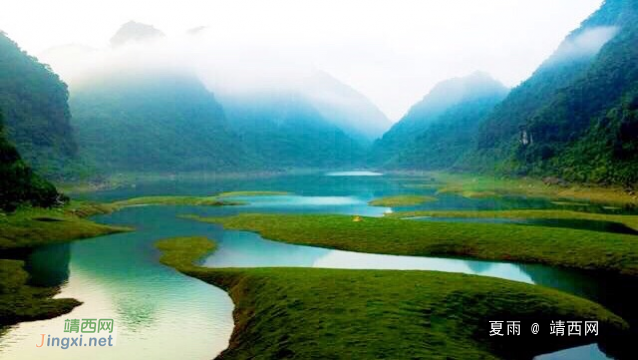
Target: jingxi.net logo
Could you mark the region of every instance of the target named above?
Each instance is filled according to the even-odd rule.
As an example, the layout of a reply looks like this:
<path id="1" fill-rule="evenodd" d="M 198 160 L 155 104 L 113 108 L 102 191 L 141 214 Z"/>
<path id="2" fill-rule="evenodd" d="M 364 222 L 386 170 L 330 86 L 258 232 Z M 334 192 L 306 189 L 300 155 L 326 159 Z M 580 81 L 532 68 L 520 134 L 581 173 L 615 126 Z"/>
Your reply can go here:
<path id="1" fill-rule="evenodd" d="M 39 334 L 39 338 L 36 347 L 58 347 L 65 350 L 74 347 L 111 347 L 116 345 L 116 327 L 113 319 L 105 319 L 87 318 L 85 319 L 66 319 L 64 323 L 63 335 L 47 334 Z"/>

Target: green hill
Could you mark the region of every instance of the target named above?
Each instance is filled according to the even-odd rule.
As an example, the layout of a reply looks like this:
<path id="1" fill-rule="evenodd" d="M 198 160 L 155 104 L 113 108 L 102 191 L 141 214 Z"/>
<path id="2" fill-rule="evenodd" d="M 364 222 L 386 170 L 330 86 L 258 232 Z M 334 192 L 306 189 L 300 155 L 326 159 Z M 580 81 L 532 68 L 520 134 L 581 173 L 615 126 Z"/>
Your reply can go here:
<path id="1" fill-rule="evenodd" d="M 634 0 L 606 0 L 602 7 L 570 34 L 552 56 L 542 64 L 532 77 L 511 92 L 481 126 L 478 139 L 478 151 L 463 164 L 467 169 L 496 169 L 513 174 L 554 175 L 577 181 L 634 186 L 638 181 L 636 142 L 637 123 L 638 59 L 638 2 Z"/>
<path id="2" fill-rule="evenodd" d="M 74 87 L 71 101 L 73 124 L 77 131 L 78 140 L 82 153 L 94 164 L 108 173 L 119 172 L 162 172 L 195 171 L 211 172 L 237 170 L 246 167 L 246 159 L 240 139 L 229 129 L 222 108 L 213 96 L 196 77 L 176 72 L 154 70 L 128 69 L 92 76 Z"/>
<path id="3" fill-rule="evenodd" d="M 33 206 L 48 207 L 57 203 L 57 201 L 63 198 L 59 195 L 54 186 L 34 173 L 29 166 L 24 163 L 15 147 L 7 140 L 3 123 L 2 114 L 0 111 L 0 210 L 5 211 L 12 211 L 25 203 Z"/>
<path id="4" fill-rule="evenodd" d="M 49 67 L 40 63 L 36 59 L 20 49 L 16 43 L 0 31 L 0 106 L 4 111 L 7 138 L 15 145 L 25 161 L 39 172 L 49 177 L 59 177 L 68 171 L 68 167 L 75 159 L 77 148 L 70 122 L 70 114 L 67 102 L 68 96 L 67 87 Z"/>
<path id="5" fill-rule="evenodd" d="M 450 79 L 437 84 L 425 98 L 411 108 L 409 112 L 380 139 L 374 145 L 372 153 L 372 162 L 387 168 L 400 168 L 423 169 L 448 168 L 460 157 L 475 144 L 475 139 L 479 122 L 492 108 L 506 96 L 508 89 L 485 73 L 477 72 L 465 77 Z"/>
<path id="6" fill-rule="evenodd" d="M 238 133 L 247 149 L 262 166 L 271 169 L 300 168 L 330 168 L 347 167 L 358 163 L 362 160 L 364 153 L 358 141 L 354 140 L 329 121 L 301 95 L 286 92 L 275 94 L 259 94 L 225 97 L 220 97 L 233 131 Z"/>
<path id="7" fill-rule="evenodd" d="M 448 169 L 476 146 L 476 138 L 480 121 L 502 100 L 506 93 L 506 88 L 490 96 L 458 104 L 444 113 L 408 146 L 401 152 L 391 159 L 385 166 L 391 168 L 404 168 L 426 170 Z"/>

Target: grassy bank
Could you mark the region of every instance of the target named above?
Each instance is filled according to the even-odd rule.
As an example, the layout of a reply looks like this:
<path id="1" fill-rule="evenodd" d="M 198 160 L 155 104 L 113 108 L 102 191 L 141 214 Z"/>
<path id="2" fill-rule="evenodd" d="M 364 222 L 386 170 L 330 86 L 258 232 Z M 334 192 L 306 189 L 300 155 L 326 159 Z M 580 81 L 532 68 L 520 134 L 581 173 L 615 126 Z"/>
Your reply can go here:
<path id="1" fill-rule="evenodd" d="M 24 321 L 31 321 L 55 317 L 69 312 L 75 307 L 82 303 L 74 299 L 51 299 L 57 292 L 57 288 L 44 288 L 27 286 L 28 274 L 23 268 L 24 262 L 17 260 L 0 259 L 0 327 L 13 324 Z"/>
<path id="2" fill-rule="evenodd" d="M 387 207 L 391 207 L 414 206 L 419 205 L 430 202 L 437 201 L 437 198 L 431 196 L 417 195 L 400 195 L 396 196 L 390 196 L 372 200 L 368 204 L 372 206 Z"/>
<path id="3" fill-rule="evenodd" d="M 638 230 L 638 215 L 620 215 L 582 212 L 565 210 L 507 210 L 489 211 L 413 211 L 395 212 L 385 216 L 396 218 L 405 218 L 426 216 L 429 217 L 454 218 L 497 218 L 520 219 L 550 219 L 573 220 L 585 220 L 613 222 L 623 224 L 632 229 Z"/>
<path id="4" fill-rule="evenodd" d="M 289 195 L 292 193 L 280 191 L 232 191 L 230 192 L 223 192 L 217 195 L 220 197 L 237 197 L 258 196 L 280 196 Z"/>
<path id="5" fill-rule="evenodd" d="M 195 220 L 220 224 L 228 229 L 254 231 L 269 239 L 291 243 L 362 252 L 422 256 L 449 256 L 543 264 L 589 270 L 605 271 L 638 277 L 638 236 L 570 229 L 500 224 L 421 222 L 388 218 L 374 218 L 364 217 L 358 222 L 353 221 L 353 217 L 341 215 L 290 215 L 268 214 L 242 214 L 237 216 L 214 218 L 189 217 Z"/>
<path id="6" fill-rule="evenodd" d="M 437 272 L 413 271 L 340 270 L 300 268 L 263 268 L 217 269 L 194 266 L 192 262 L 213 249 L 213 244 L 204 238 L 180 238 L 161 241 L 158 246 L 163 252 L 162 263 L 226 290 L 235 302 L 235 328 L 228 348 L 217 359 L 264 359 L 287 358 L 316 359 L 480 359 L 493 359 L 523 357 L 615 336 L 627 326 L 622 320 L 595 303 L 543 287 L 484 277 Z M 489 337 L 489 320 L 518 320 L 528 325 L 535 321 L 545 325 L 547 335 L 550 321 L 557 319 L 596 319 L 601 325 L 601 338 L 570 337 L 530 336 L 526 326 L 522 325 L 522 335 L 518 337 Z"/>
<path id="7" fill-rule="evenodd" d="M 27 249 L 49 244 L 66 242 L 78 239 L 94 237 L 131 230 L 127 228 L 103 225 L 84 219 L 84 217 L 112 212 L 116 209 L 109 205 L 72 202 L 61 208 L 46 209 L 38 208 L 22 208 L 12 213 L 0 215 L 0 251 Z M 29 275 L 23 268 L 25 262 L 18 260 L 0 259 L 0 327 L 17 323 L 23 321 L 30 321 L 51 318 L 70 312 L 74 307 L 82 304 L 74 299 L 53 299 L 52 297 L 58 292 L 58 288 L 45 288 L 29 286 L 28 281 Z"/>
<path id="8" fill-rule="evenodd" d="M 121 208 L 135 206 L 149 206 L 153 205 L 176 206 L 231 206 L 246 205 L 246 202 L 227 200 L 224 198 L 247 196 L 277 196 L 290 194 L 286 192 L 270 191 L 234 191 L 232 192 L 225 192 L 211 196 L 152 196 L 138 197 L 111 203 L 110 206 Z"/>
<path id="9" fill-rule="evenodd" d="M 467 174 L 455 174 L 435 172 L 426 174 L 430 183 L 443 184 L 438 187 L 438 193 L 455 193 L 465 197 L 474 198 L 502 196 L 520 196 L 541 197 L 555 199 L 570 199 L 605 204 L 627 205 L 638 206 L 638 197 L 634 194 L 628 193 L 621 188 L 613 187 L 605 187 L 555 183 L 551 181 L 545 182 L 538 179 L 526 178 L 506 178 Z M 427 181 L 424 185 L 428 185 Z"/>
<path id="10" fill-rule="evenodd" d="M 176 206 L 228 206 L 245 205 L 244 202 L 221 200 L 219 196 L 209 196 L 205 197 L 193 196 L 148 196 L 144 197 L 138 197 L 120 201 L 113 202 L 112 205 L 119 208 L 135 206 L 149 206 L 153 205 Z"/>
<path id="11" fill-rule="evenodd" d="M 127 231 L 132 230 L 125 227 L 110 226 L 99 224 L 83 218 L 84 217 L 112 211 L 112 207 L 101 205 L 73 203 L 63 208 L 44 209 L 38 208 L 28 208 L 20 209 L 13 213 L 0 216 L 0 250 L 23 248 L 29 248 L 54 243 L 58 243 Z"/>

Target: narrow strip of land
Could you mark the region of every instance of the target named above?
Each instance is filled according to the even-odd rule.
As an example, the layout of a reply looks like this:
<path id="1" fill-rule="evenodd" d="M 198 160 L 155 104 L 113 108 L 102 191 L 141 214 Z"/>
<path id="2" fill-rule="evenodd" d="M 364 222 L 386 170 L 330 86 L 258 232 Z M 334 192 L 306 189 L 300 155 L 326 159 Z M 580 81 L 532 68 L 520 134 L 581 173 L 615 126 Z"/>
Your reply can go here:
<path id="1" fill-rule="evenodd" d="M 594 270 L 634 276 L 638 276 L 638 236 L 571 229 L 501 224 L 422 222 L 388 218 L 355 217 L 340 215 L 241 214 L 228 217 L 206 218 L 191 216 L 194 220 L 219 224 L 228 229 L 254 231 L 269 239 L 290 243 L 370 253 L 423 256 L 448 256 L 529 263 L 536 263 L 587 270 Z"/>
<path id="2" fill-rule="evenodd" d="M 430 179 L 422 183 L 423 185 L 440 184 L 437 188 L 439 194 L 446 193 L 453 193 L 470 198 L 476 198 L 506 196 L 519 196 L 548 198 L 557 200 L 562 199 L 576 200 L 602 204 L 629 205 L 638 205 L 638 196 L 619 187 L 588 186 L 580 184 L 571 184 L 563 183 L 557 179 L 547 181 L 531 178 L 517 178 L 499 177 L 471 174 L 436 172 L 427 172 L 425 176 Z M 410 186 L 418 185 L 417 183 Z"/>
<path id="3" fill-rule="evenodd" d="M 585 220 L 613 222 L 623 224 L 632 229 L 638 230 L 638 215 L 625 215 L 594 213 L 573 211 L 568 210 L 485 210 L 483 211 L 402 211 L 386 214 L 386 216 L 396 218 L 425 217 L 458 218 L 498 218 L 521 219 L 550 219 L 573 220 Z"/>
<path id="4" fill-rule="evenodd" d="M 118 208 L 122 208 L 134 206 L 149 206 L 153 205 L 176 206 L 229 206 L 246 205 L 247 203 L 243 201 L 229 200 L 226 198 L 237 197 L 260 196 L 278 196 L 287 195 L 290 193 L 275 191 L 234 191 L 232 192 L 224 192 L 216 195 L 208 196 L 172 196 L 170 195 L 138 197 L 114 202 L 108 205 Z"/>
<path id="5" fill-rule="evenodd" d="M 278 196 L 291 195 L 291 193 L 282 191 L 264 191 L 259 190 L 255 191 L 237 191 L 223 192 L 217 195 L 219 197 L 239 197 L 260 196 Z"/>
<path id="6" fill-rule="evenodd" d="M 70 203 L 67 207 L 47 209 L 37 208 L 30 208 L 20 209 L 14 212 L 0 217 L 0 250 L 27 248 L 56 243 L 68 242 L 75 240 L 128 231 L 133 230 L 127 227 L 103 225 L 84 218 L 89 216 L 114 211 L 112 207 L 104 205 Z"/>
<path id="7" fill-rule="evenodd" d="M 249 268 L 218 269 L 195 266 L 193 262 L 214 249 L 214 244 L 204 237 L 166 239 L 157 245 L 163 253 L 160 261 L 184 273 L 225 289 L 235 302 L 235 328 L 228 347 L 217 359 L 262 359 L 285 358 L 346 359 L 360 358 L 415 359 L 494 359 L 531 356 L 565 347 L 622 336 L 627 328 L 626 323 L 599 305 L 583 299 L 542 287 L 487 277 L 437 272 L 415 271 L 344 270 L 301 268 Z M 563 337 L 549 336 L 549 323 L 557 319 L 598 320 L 601 328 L 601 337 Z M 519 337 L 489 337 L 490 320 L 519 320 L 524 326 Z M 534 321 L 544 325 L 544 334 L 531 336 L 527 327 Z"/>
<path id="8" fill-rule="evenodd" d="M 414 206 L 419 205 L 430 202 L 437 201 L 436 197 L 421 195 L 399 195 L 393 196 L 384 197 L 370 201 L 368 205 L 374 206 L 387 207 L 391 207 Z"/>
<path id="9" fill-rule="evenodd" d="M 226 206 L 245 205 L 245 202 L 223 200 L 216 196 L 207 196 L 203 197 L 195 196 L 146 196 L 144 197 L 137 197 L 112 203 L 112 205 L 121 208 L 136 206 L 149 206 L 153 205 L 176 206 Z"/>

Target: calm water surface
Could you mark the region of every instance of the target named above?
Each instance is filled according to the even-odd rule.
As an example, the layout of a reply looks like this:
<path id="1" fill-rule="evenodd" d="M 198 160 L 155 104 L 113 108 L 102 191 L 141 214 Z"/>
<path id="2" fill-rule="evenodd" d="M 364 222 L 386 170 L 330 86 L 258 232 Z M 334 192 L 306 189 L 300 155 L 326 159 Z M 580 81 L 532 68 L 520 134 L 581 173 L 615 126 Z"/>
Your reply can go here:
<path id="1" fill-rule="evenodd" d="M 262 178 L 255 180 L 208 179 L 193 181 L 172 180 L 91 194 L 90 198 L 106 201 L 146 195 L 210 195 L 221 191 L 248 190 L 290 191 L 295 195 L 239 198 L 250 202 L 248 206 L 219 208 L 193 207 L 137 207 L 95 218 L 101 223 L 133 226 L 138 231 L 41 248 L 27 257 L 27 266 L 34 275 L 32 283 L 42 285 L 60 285 L 61 293 L 56 297 L 72 297 L 84 302 L 71 313 L 54 319 L 19 324 L 8 329 L 0 340 L 0 359 L 78 359 L 82 358 L 157 359 L 211 359 L 226 347 L 233 327 L 231 298 L 221 290 L 197 280 L 182 275 L 158 263 L 159 255 L 153 245 L 155 241 L 169 237 L 199 235 L 214 239 L 219 243 L 218 251 L 203 261 L 204 265 L 213 267 L 290 266 L 373 269 L 414 269 L 446 271 L 490 276 L 553 287 L 598 301 L 623 316 L 635 319 L 635 295 L 627 295 L 627 286 L 638 295 L 638 287 L 624 279 L 599 279 L 592 275 L 534 265 L 450 259 L 366 254 L 293 245 L 266 240 L 253 232 L 227 231 L 218 226 L 180 219 L 178 215 L 193 214 L 208 216 L 228 215 L 244 212 L 331 213 L 381 216 L 392 209 L 368 206 L 367 202 L 377 197 L 405 193 L 431 193 L 435 190 L 418 190 L 410 186 L 419 181 L 409 178 L 393 178 L 374 173 L 346 172 L 315 175 Z M 117 326 L 116 346 L 109 348 L 37 348 L 42 333 L 63 335 L 64 319 L 113 318 Z M 560 207 L 547 201 L 519 198 L 487 199 L 468 199 L 452 195 L 442 195 L 437 202 L 403 209 L 469 210 L 551 208 Z M 542 359 L 591 359 L 606 358 L 595 344 L 548 355 Z"/>

